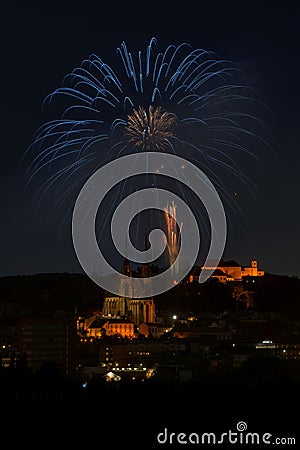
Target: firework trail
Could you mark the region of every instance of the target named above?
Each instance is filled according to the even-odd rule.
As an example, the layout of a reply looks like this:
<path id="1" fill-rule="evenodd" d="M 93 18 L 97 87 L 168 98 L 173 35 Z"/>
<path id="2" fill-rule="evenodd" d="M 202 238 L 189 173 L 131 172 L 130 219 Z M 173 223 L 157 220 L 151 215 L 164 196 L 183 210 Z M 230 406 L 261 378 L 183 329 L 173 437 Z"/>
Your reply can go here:
<path id="1" fill-rule="evenodd" d="M 44 106 L 61 109 L 61 114 L 41 125 L 25 154 L 25 159 L 29 158 L 26 189 L 36 181 L 38 185 L 35 194 L 35 203 L 40 204 L 46 194 L 57 188 L 56 208 L 67 205 L 70 211 L 66 215 L 66 220 L 70 219 L 74 201 L 85 181 L 103 164 L 121 155 L 144 151 L 158 151 L 186 156 L 205 172 L 214 184 L 225 202 L 232 207 L 236 207 L 234 196 L 229 194 L 222 178 L 223 172 L 252 189 L 252 182 L 241 169 L 239 163 L 244 156 L 259 160 L 255 152 L 256 144 L 268 146 L 256 129 L 266 130 L 265 123 L 254 114 L 258 103 L 254 97 L 254 91 L 236 80 L 239 70 L 229 61 L 221 59 L 212 52 L 201 49 L 193 49 L 189 44 L 171 45 L 159 52 L 157 39 L 152 38 L 144 52 L 138 51 L 135 55 L 129 51 L 124 41 L 116 50 L 115 62 L 109 64 L 96 54 L 92 54 L 70 73 L 64 77 L 61 86 L 44 99 Z M 120 188 L 116 197 L 117 202 L 122 195 L 124 188 Z"/>
<path id="2" fill-rule="evenodd" d="M 164 209 L 165 215 L 165 220 L 167 227 L 167 236 L 165 240 L 168 252 L 170 265 L 172 269 L 175 276 L 177 271 L 176 266 L 176 260 L 179 252 L 180 246 L 180 237 L 182 230 L 183 223 L 181 223 L 178 230 L 178 227 L 176 217 L 176 206 L 173 201 L 170 206 L 166 206 Z"/>

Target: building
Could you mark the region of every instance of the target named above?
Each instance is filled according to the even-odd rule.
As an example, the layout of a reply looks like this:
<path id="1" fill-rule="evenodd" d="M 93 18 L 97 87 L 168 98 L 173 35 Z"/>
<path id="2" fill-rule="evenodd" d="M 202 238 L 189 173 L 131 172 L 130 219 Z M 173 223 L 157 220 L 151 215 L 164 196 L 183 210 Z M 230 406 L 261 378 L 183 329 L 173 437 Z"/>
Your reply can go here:
<path id="1" fill-rule="evenodd" d="M 71 375 L 75 374 L 75 357 L 77 336 L 76 331 L 76 319 L 72 317 L 30 317 L 21 319 L 20 328 L 20 353 L 26 353 L 28 365 L 33 371 L 39 370 L 43 363 L 53 362 L 65 375 Z"/>
<path id="2" fill-rule="evenodd" d="M 112 317 L 123 316 L 127 313 L 128 307 L 128 298 L 124 297 L 117 296 L 113 294 L 107 294 L 104 299 L 103 304 L 102 311 L 103 315 L 107 317 L 111 316 Z"/>
<path id="3" fill-rule="evenodd" d="M 168 332 L 172 330 L 172 327 L 164 325 L 163 323 L 155 322 L 144 322 L 139 325 L 139 332 L 147 337 L 151 335 L 155 338 L 157 338 L 164 334 L 164 333 Z"/>
<path id="4" fill-rule="evenodd" d="M 87 332 L 85 337 L 94 337 L 99 338 L 104 336 L 108 336 L 117 335 L 123 338 L 127 337 L 130 338 L 134 337 L 135 333 L 134 326 L 133 322 L 126 318 L 110 318 L 99 316 L 95 316 L 95 318 L 85 329 Z"/>
<path id="5" fill-rule="evenodd" d="M 256 259 L 252 259 L 251 262 L 251 266 L 249 267 L 244 267 L 242 270 L 242 277 L 251 276 L 251 277 L 264 276 L 264 271 L 258 268 L 258 264 Z"/>
<path id="6" fill-rule="evenodd" d="M 187 345 L 183 342 L 161 342 L 157 341 L 147 342 L 149 341 L 139 342 L 130 341 L 128 342 L 109 342 L 104 340 L 99 342 L 98 351 L 99 349 L 99 365 L 109 366 L 111 370 L 117 367 L 121 368 L 132 367 L 145 367 L 149 368 L 158 363 L 165 363 L 166 361 L 173 360 L 176 356 L 185 354 L 187 350 Z"/>
<path id="7" fill-rule="evenodd" d="M 239 264 L 233 260 L 227 261 L 221 260 L 217 265 L 211 264 L 212 265 L 207 264 L 204 266 L 199 267 L 195 267 L 190 274 L 188 281 L 191 282 L 198 281 L 199 277 L 200 271 L 214 270 L 211 276 L 212 279 L 218 279 L 219 282 L 225 283 L 235 281 L 242 281 L 244 277 L 250 276 L 253 277 L 264 276 L 264 271 L 258 268 L 258 263 L 256 259 L 252 259 L 250 265 L 244 267 Z"/>
<path id="8" fill-rule="evenodd" d="M 241 281 L 242 279 L 242 266 L 235 261 L 233 260 L 227 261 L 221 260 L 218 265 L 217 268 L 222 278 L 225 273 L 225 275 L 229 280 L 230 281 Z M 210 267 L 204 266 L 206 267 L 201 267 L 204 269 L 212 268 Z"/>
<path id="9" fill-rule="evenodd" d="M 126 317 L 129 319 L 137 326 L 144 322 L 155 322 L 155 305 L 153 299 L 133 299 L 125 297 L 116 296 L 112 294 L 107 294 L 104 299 L 103 306 L 103 316 L 108 317 L 117 318 Z"/>
<path id="10" fill-rule="evenodd" d="M 127 277 L 121 279 L 120 291 L 122 295 L 119 296 L 108 292 L 104 298 L 102 309 L 103 316 L 109 318 L 126 318 L 132 321 L 137 328 L 142 322 L 155 322 L 155 306 L 153 298 L 131 298 L 134 296 L 125 296 L 126 292 L 132 294 L 131 283 L 131 278 L 133 274 L 129 261 L 125 258 L 120 272 Z M 151 273 L 151 267 L 147 264 L 143 264 L 140 270 L 140 278 L 149 279 L 150 283 Z"/>

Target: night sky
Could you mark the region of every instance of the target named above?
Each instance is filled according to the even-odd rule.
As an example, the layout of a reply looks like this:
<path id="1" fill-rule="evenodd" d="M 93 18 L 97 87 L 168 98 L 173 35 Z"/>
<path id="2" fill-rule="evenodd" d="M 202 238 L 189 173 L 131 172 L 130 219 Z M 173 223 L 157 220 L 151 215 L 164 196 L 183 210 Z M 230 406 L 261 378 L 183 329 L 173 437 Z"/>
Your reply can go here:
<path id="1" fill-rule="evenodd" d="M 203 2 L 143 2 L 139 3 L 119 2 L 110 7 L 100 2 L 82 2 L 78 8 L 74 2 L 59 4 L 51 3 L 35 8 L 26 5 L 19 7 L 7 4 L 1 9 L 1 122 L 2 128 L 0 177 L 1 213 L 1 247 L 0 276 L 46 272 L 77 272 L 81 270 L 74 251 L 69 230 L 58 239 L 59 218 L 50 199 L 37 210 L 30 195 L 23 195 L 25 166 L 21 163 L 22 155 L 33 139 L 34 132 L 44 121 L 41 106 L 45 96 L 60 86 L 63 77 L 92 53 L 98 54 L 105 60 L 115 56 L 115 49 L 124 39 L 130 48 L 143 50 L 153 35 L 157 38 L 161 47 L 188 41 L 194 48 L 204 48 L 232 61 L 244 71 L 246 81 L 257 90 L 262 101 L 270 110 L 267 120 L 271 128 L 270 141 L 273 151 L 263 153 L 261 169 L 257 170 L 249 166 L 248 174 L 256 184 L 259 194 L 256 199 L 249 197 L 241 204 L 244 214 L 244 225 L 231 234 L 224 255 L 225 259 L 234 259 L 245 266 L 253 256 L 258 259 L 260 267 L 267 272 L 300 276 L 299 247 L 300 214 L 299 203 L 299 169 L 300 163 L 299 140 L 299 100 L 300 10 L 297 2 L 209 2 L 209 6 Z M 48 220 L 49 212 L 53 220 Z"/>

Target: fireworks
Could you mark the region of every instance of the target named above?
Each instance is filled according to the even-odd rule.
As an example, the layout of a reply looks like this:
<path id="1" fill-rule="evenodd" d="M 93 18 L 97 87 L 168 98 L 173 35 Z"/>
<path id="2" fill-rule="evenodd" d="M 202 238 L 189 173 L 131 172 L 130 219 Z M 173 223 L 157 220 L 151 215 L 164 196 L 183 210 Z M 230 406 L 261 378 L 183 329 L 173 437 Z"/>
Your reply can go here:
<path id="1" fill-rule="evenodd" d="M 225 171 L 230 187 L 234 178 L 249 188 L 252 184 L 241 168 L 240 163 L 245 155 L 258 160 L 255 152 L 258 144 L 268 145 L 257 131 L 265 129 L 265 123 L 255 115 L 257 104 L 252 89 L 239 83 L 237 79 L 239 72 L 231 62 L 220 58 L 212 52 L 201 49 L 193 49 L 189 44 L 171 45 L 159 52 L 157 39 L 152 38 L 145 50 L 131 53 L 124 42 L 117 49 L 115 58 L 109 63 L 104 62 L 99 55 L 92 54 L 70 73 L 65 76 L 60 87 L 46 97 L 44 103 L 55 115 L 53 119 L 43 124 L 37 131 L 33 142 L 25 154 L 29 158 L 26 188 L 36 180 L 38 184 L 35 201 L 38 205 L 50 189 L 57 188 L 57 200 L 54 207 L 67 206 L 71 212 L 75 199 L 84 183 L 97 169 L 107 162 L 125 154 L 141 151 L 157 151 L 174 153 L 193 162 L 206 173 L 228 204 L 236 204 L 236 199 L 229 194 L 223 175 Z"/>
<path id="2" fill-rule="evenodd" d="M 167 225 L 167 231 L 166 244 L 168 252 L 169 258 L 169 262 L 174 274 L 176 275 L 176 261 L 180 248 L 180 237 L 182 230 L 182 222 L 178 228 L 176 217 L 176 206 L 174 202 L 172 202 L 171 205 L 164 208 L 166 225 Z"/>
<path id="3" fill-rule="evenodd" d="M 177 120 L 175 116 L 165 111 L 159 106 L 155 108 L 153 105 L 150 105 L 147 112 L 143 107 L 139 106 L 138 109 L 134 109 L 132 115 L 128 115 L 128 124 L 125 128 L 124 135 L 128 137 L 128 142 L 133 144 L 133 146 L 139 150 L 150 151 L 159 150 L 163 150 L 166 144 L 166 141 L 174 137 L 174 130 Z"/>

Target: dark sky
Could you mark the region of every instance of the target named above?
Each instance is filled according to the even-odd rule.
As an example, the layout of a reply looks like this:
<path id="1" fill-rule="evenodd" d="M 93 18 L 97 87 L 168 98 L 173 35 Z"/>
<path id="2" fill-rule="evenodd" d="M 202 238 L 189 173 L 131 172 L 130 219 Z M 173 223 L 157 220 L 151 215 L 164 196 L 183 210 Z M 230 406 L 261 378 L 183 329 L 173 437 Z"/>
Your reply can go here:
<path id="1" fill-rule="evenodd" d="M 123 40 L 136 49 L 144 49 L 152 35 L 156 37 L 162 47 L 187 41 L 194 47 L 214 51 L 223 58 L 231 60 L 245 71 L 246 78 L 258 91 L 261 99 L 270 108 L 269 123 L 271 128 L 270 141 L 274 151 L 262 157 L 266 168 L 250 175 L 256 183 L 259 193 L 256 200 L 250 199 L 242 206 L 246 220 L 245 225 L 229 238 L 224 256 L 246 265 L 252 257 L 257 257 L 260 267 L 269 272 L 300 276 L 299 247 L 300 214 L 299 203 L 299 127 L 300 11 L 297 2 L 193 2 L 143 2 L 115 2 L 111 7 L 100 2 L 81 2 L 78 8 L 74 2 L 48 3 L 35 9 L 27 5 L 20 7 L 8 4 L 1 9 L 1 122 L 2 128 L 0 178 L 1 194 L 1 248 L 0 275 L 79 271 L 80 267 L 75 256 L 70 233 L 65 231 L 62 240 L 57 237 L 58 220 L 50 200 L 37 211 L 30 195 L 23 196 L 24 174 L 21 158 L 28 145 L 32 142 L 34 132 L 43 121 L 41 106 L 45 96 L 58 87 L 63 77 L 92 52 L 109 59 Z M 52 222 L 47 219 L 49 213 L 55 218 Z"/>

